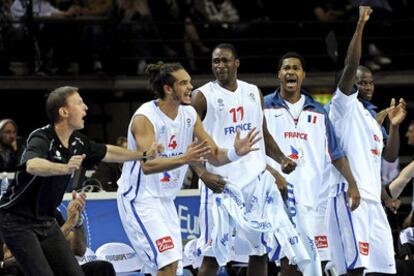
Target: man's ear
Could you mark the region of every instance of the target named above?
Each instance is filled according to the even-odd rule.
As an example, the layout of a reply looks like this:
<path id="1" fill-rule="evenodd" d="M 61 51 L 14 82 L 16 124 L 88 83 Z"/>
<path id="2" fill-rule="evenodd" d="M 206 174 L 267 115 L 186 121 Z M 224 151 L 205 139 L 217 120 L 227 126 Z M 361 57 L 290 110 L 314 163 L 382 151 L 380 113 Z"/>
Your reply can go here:
<path id="1" fill-rule="evenodd" d="M 60 117 L 65 118 L 68 116 L 68 113 L 66 108 L 64 107 L 60 107 L 59 109 L 59 113 Z"/>
<path id="2" fill-rule="evenodd" d="M 172 87 L 166 84 L 163 86 L 164 93 L 167 94 L 171 93 L 172 89 Z"/>
<path id="3" fill-rule="evenodd" d="M 239 68 L 240 64 L 240 60 L 238 59 L 235 60 L 236 68 Z"/>

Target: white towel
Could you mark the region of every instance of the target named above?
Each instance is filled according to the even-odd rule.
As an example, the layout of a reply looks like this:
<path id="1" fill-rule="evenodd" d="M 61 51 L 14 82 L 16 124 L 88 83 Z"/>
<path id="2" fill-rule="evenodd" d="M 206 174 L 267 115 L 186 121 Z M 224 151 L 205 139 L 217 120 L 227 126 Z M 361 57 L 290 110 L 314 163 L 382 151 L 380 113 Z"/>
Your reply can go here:
<path id="1" fill-rule="evenodd" d="M 270 252 L 277 244 L 275 236 L 292 264 L 297 264 L 301 270 L 311 261 L 303 244 L 299 238 L 296 230 L 290 221 L 283 207 L 283 200 L 273 181 L 261 181 L 255 188 L 252 196 L 250 202 L 246 203 L 240 190 L 237 186 L 231 183 L 227 183 L 222 194 L 214 194 L 214 202 L 212 208 L 213 227 L 211 236 L 212 240 L 211 245 L 201 249 L 202 253 L 212 253 L 216 258 L 219 265 L 224 265 L 230 260 L 231 250 L 230 240 L 233 227 L 236 226 L 245 233 L 262 233 L 262 242 L 266 249 L 266 252 Z M 248 240 L 250 248 L 254 250 L 255 245 Z"/>

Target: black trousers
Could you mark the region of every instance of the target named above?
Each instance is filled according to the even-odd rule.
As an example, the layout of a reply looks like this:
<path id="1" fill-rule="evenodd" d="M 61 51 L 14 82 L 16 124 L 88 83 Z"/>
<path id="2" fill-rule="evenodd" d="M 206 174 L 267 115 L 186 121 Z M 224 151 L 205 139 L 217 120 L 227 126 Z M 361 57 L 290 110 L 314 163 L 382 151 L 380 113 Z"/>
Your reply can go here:
<path id="1" fill-rule="evenodd" d="M 9 248 L 25 275 L 41 276 L 66 275 L 74 275 L 72 276 L 84 275 L 74 256 L 57 223 L 55 220 L 42 221 L 15 215 L 2 211 L 0 213 L 0 231 L 2 238 Z"/>

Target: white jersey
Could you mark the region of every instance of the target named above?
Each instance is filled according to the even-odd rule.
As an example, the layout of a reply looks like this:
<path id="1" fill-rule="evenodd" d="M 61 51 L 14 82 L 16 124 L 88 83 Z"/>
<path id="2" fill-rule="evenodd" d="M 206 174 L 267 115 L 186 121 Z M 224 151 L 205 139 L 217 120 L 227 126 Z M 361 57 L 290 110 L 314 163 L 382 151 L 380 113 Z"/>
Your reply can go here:
<path id="1" fill-rule="evenodd" d="M 220 148 L 232 148 L 236 134 L 237 128 L 241 129 L 241 138 L 245 137 L 250 130 L 255 128 L 260 132 L 258 136 L 263 137 L 262 124 L 263 126 L 263 113 L 261 105 L 261 97 L 257 86 L 238 80 L 237 83 L 237 89 L 233 92 L 226 89 L 220 86 L 217 81 L 210 82 L 197 89 L 204 95 L 207 103 L 207 112 L 203 121 L 204 128 Z M 262 172 L 266 169 L 266 164 L 264 142 L 262 138 L 255 146 L 261 150 L 252 152 L 231 163 L 218 167 L 207 164 L 207 169 L 211 172 L 216 173 L 224 177 L 228 178 L 229 182 L 236 183 L 241 187 L 249 183 Z"/>
<path id="2" fill-rule="evenodd" d="M 357 183 L 361 197 L 364 199 L 380 202 L 381 194 L 381 160 L 383 145 L 383 136 L 381 128 L 376 120 L 357 98 L 358 92 L 347 96 L 337 88 L 330 107 L 329 116 L 333 124 L 341 147 L 345 152 L 348 159 L 354 177 Z"/>
<path id="3" fill-rule="evenodd" d="M 146 117 L 151 123 L 154 129 L 156 143 L 162 144 L 164 148 L 164 152 L 160 156 L 168 157 L 177 156 L 186 152 L 188 145 L 192 143 L 194 126 L 196 121 L 197 115 L 195 109 L 191 106 L 180 105 L 177 117 L 173 120 L 163 113 L 159 108 L 155 100 L 143 104 L 135 113 L 131 120 L 128 130 L 128 149 L 133 150 L 137 150 L 135 139 L 131 129 L 132 123 L 135 116 L 142 115 Z M 141 171 L 141 166 L 139 161 L 129 161 L 124 163 L 121 177 L 118 181 L 118 193 L 125 193 L 129 191 L 133 188 L 136 193 L 129 193 L 130 195 L 140 199 L 151 197 L 169 198 L 174 199 L 181 188 L 188 166 L 184 165 L 172 170 L 154 174 L 146 175 Z"/>
<path id="4" fill-rule="evenodd" d="M 302 205 L 310 207 L 315 207 L 328 199 L 328 186 L 324 181 L 323 175 L 327 164 L 344 156 L 343 151 L 339 148 L 335 133 L 327 114 L 321 104 L 312 99 L 312 97 L 302 92 L 302 97 L 305 97 L 305 102 L 298 118 L 294 118 L 291 113 L 289 108 L 281 96 L 279 91 L 266 96 L 264 100 L 265 108 L 265 116 L 268 129 L 284 154 L 297 163 L 296 169 L 292 173 L 284 175 L 287 181 L 295 187 L 295 201 Z M 274 166 L 274 161 L 268 164 Z"/>

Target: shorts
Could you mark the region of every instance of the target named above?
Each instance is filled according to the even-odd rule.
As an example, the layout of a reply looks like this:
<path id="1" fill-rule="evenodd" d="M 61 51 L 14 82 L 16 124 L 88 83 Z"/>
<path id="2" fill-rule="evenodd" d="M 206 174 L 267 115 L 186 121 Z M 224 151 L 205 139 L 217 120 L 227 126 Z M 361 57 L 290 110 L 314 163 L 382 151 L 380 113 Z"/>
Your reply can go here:
<path id="1" fill-rule="evenodd" d="M 159 269 L 164 267 L 169 264 L 182 260 L 182 246 L 181 231 L 176 209 L 172 199 L 154 198 L 149 198 L 137 201 L 128 199 L 122 193 L 118 193 L 118 209 L 123 226 L 126 233 L 139 258 L 143 263 L 141 272 L 155 274 Z"/>
<path id="2" fill-rule="evenodd" d="M 343 274 L 350 270 L 358 268 L 365 268 L 365 273 L 381 273 L 394 274 L 396 271 L 392 234 L 385 212 L 381 203 L 363 199 L 361 199 L 359 207 L 355 210 L 351 212 L 346 202 L 346 192 L 341 192 L 335 197 L 329 198 L 327 213 L 327 221 L 329 226 L 328 241 L 331 246 L 331 252 L 332 262 L 330 265 L 334 266 L 338 274 Z"/>

